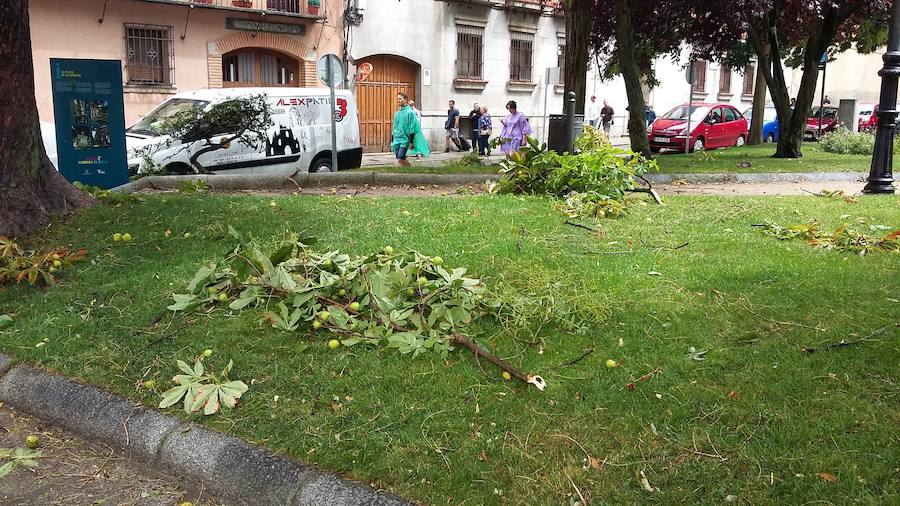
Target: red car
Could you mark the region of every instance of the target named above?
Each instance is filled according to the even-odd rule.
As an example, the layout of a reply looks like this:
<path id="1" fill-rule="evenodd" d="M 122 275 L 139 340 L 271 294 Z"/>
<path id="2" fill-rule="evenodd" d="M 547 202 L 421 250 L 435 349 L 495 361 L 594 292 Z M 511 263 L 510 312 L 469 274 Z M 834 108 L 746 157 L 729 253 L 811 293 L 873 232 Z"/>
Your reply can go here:
<path id="1" fill-rule="evenodd" d="M 878 117 L 877 119 L 878 106 L 877 104 L 870 110 L 868 110 L 860 114 L 858 126 L 858 131 L 863 132 L 873 132 L 877 129 Z"/>
<path id="2" fill-rule="evenodd" d="M 837 129 L 842 124 L 838 117 L 838 108 L 826 106 L 822 108 L 817 107 L 813 108 L 808 118 L 804 135 L 804 140 L 817 140 L 822 136 Z"/>
<path id="3" fill-rule="evenodd" d="M 748 122 L 739 110 L 727 104 L 694 103 L 677 106 L 655 120 L 648 135 L 651 151 L 656 152 L 666 149 L 685 152 L 687 120 L 690 116 L 691 128 L 689 144 L 691 151 L 732 146 L 741 146 L 745 143 L 748 131 Z"/>

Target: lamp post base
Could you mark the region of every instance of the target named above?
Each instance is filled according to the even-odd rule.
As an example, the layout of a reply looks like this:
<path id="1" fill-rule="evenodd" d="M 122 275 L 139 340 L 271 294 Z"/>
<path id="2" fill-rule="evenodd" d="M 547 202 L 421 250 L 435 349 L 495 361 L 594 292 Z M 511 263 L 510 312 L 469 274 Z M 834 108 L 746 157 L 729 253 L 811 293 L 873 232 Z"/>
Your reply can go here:
<path id="1" fill-rule="evenodd" d="M 890 178 L 876 178 L 874 179 L 870 179 L 862 191 L 865 194 L 895 194 L 895 188 L 893 185 L 893 180 Z"/>

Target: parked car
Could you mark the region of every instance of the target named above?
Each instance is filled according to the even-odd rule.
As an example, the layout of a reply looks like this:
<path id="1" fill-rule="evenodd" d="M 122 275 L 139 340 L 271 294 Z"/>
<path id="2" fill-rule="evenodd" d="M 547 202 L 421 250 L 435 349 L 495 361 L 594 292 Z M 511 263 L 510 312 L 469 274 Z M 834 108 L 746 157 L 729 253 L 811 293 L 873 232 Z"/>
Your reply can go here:
<path id="1" fill-rule="evenodd" d="M 841 123 L 838 117 L 838 108 L 827 106 L 823 108 L 817 107 L 813 108 L 808 118 L 804 135 L 804 140 L 817 140 L 822 136 L 833 131 L 839 127 Z"/>
<path id="2" fill-rule="evenodd" d="M 56 136 L 55 125 L 56 124 L 42 121 L 40 123 L 40 127 L 43 143 L 48 157 L 55 168 L 59 171 L 58 162 L 57 140 Z"/>
<path id="3" fill-rule="evenodd" d="M 362 158 L 358 117 L 355 99 L 349 90 L 336 90 L 336 105 L 332 106 L 327 88 L 227 88 L 223 89 L 206 89 L 178 94 L 167 100 L 126 130 L 129 170 L 133 173 L 140 171 L 146 155 L 167 173 L 190 173 L 194 171 L 189 162 L 191 155 L 203 147 L 203 141 L 174 139 L 164 133 L 162 127 L 166 119 L 189 108 L 196 107 L 208 109 L 221 102 L 256 95 L 265 95 L 272 109 L 273 124 L 270 128 L 266 139 L 255 151 L 240 142 L 232 142 L 228 147 L 201 155 L 198 161 L 211 172 L 223 174 L 288 174 L 298 171 L 320 172 L 360 167 Z M 331 114 L 336 119 L 338 168 L 332 168 L 331 151 Z"/>
<path id="4" fill-rule="evenodd" d="M 858 116 L 858 131 L 866 131 L 873 130 L 877 124 L 877 116 L 876 116 L 878 105 L 876 104 L 861 104 Z"/>
<path id="5" fill-rule="evenodd" d="M 652 152 L 658 152 L 664 149 L 685 152 L 685 140 L 688 139 L 687 124 L 690 117 L 691 128 L 689 144 L 691 151 L 732 146 L 741 146 L 745 144 L 749 124 L 740 111 L 729 104 L 693 103 L 677 106 L 660 117 L 654 122 L 648 136 Z"/>
<path id="6" fill-rule="evenodd" d="M 767 143 L 773 143 L 778 141 L 780 134 L 780 128 L 777 115 L 777 110 L 772 106 L 766 106 L 764 110 L 763 128 L 762 137 L 763 141 Z M 752 107 L 745 109 L 743 114 L 747 120 L 748 125 L 752 122 Z"/>

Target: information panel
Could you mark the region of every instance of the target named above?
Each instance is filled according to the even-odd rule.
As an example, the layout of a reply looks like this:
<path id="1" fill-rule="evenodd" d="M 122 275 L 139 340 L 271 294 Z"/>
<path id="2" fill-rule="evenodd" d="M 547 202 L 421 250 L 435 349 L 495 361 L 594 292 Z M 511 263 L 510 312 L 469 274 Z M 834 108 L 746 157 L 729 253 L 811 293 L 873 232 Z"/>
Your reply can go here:
<path id="1" fill-rule="evenodd" d="M 71 182 L 79 181 L 83 184 L 111 188 L 128 182 L 121 60 L 58 59 L 50 59 L 53 88 L 53 100 L 58 156 L 58 167 L 62 175 Z"/>

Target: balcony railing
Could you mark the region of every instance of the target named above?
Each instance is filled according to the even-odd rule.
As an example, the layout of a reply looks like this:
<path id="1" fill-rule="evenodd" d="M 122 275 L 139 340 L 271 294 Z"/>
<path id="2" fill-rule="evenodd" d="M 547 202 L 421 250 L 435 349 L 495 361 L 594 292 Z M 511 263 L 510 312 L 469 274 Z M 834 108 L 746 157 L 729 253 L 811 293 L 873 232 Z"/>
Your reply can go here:
<path id="1" fill-rule="evenodd" d="M 146 0 L 155 2 L 164 3 L 190 4 L 197 7 L 219 8 L 233 10 L 244 10 L 277 15 L 298 16 L 317 16 L 322 15 L 322 9 L 319 4 L 323 2 L 311 2 L 307 0 Z"/>

